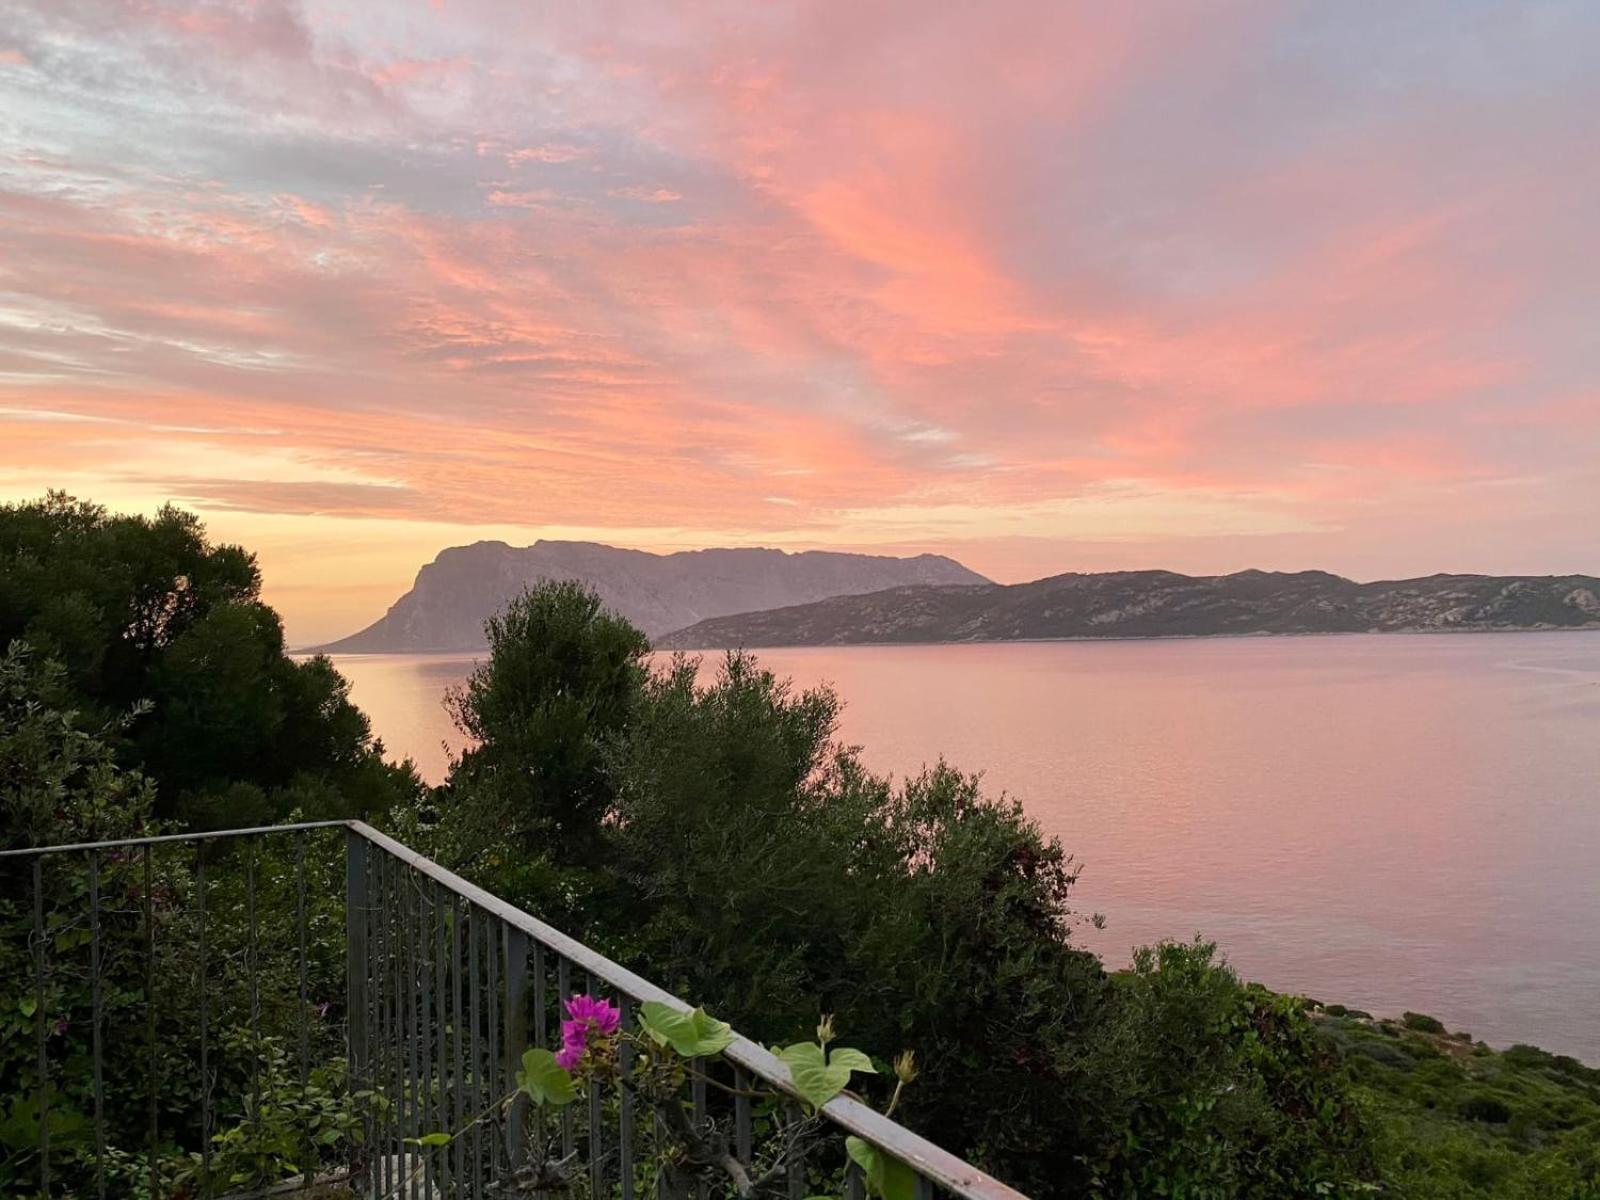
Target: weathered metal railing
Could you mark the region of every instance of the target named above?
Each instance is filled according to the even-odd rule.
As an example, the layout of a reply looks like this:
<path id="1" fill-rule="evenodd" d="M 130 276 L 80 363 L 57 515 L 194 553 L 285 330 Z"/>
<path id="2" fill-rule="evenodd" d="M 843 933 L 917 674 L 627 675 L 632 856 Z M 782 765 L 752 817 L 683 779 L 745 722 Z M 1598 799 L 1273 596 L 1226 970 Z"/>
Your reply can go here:
<path id="1" fill-rule="evenodd" d="M 26 1112 L 10 1119 L 37 1132 L 6 1169 L 18 1195 L 193 1197 L 237 1194 L 240 1185 L 212 1169 L 226 1142 L 266 1143 L 298 1168 L 297 1187 L 336 1187 L 359 1197 L 491 1197 L 532 1190 L 625 1200 L 670 1189 L 645 1168 L 662 1132 L 625 1086 L 590 1089 L 586 1111 L 547 1116 L 513 1097 L 515 1071 L 529 1045 L 552 1045 L 562 1002 L 578 990 L 612 999 L 628 1022 L 639 1004 L 653 1000 L 687 1010 L 678 998 L 359 821 L 323 822 L 0 852 L 0 912 L 27 941 L 35 1056 Z M 716 1064 L 699 1063 L 684 1100 L 696 1128 L 721 1128 L 740 1161 L 753 1162 L 764 1128 L 759 1089 L 799 1101 L 785 1065 L 760 1045 L 739 1035 Z M 913 1170 L 919 1200 L 942 1192 L 972 1200 L 1023 1200 L 1018 1193 L 847 1095 L 825 1104 L 818 1120 L 876 1146 Z M 831 1187 L 860 1200 L 861 1172 L 840 1155 L 809 1164 L 792 1143 L 771 1162 L 791 1200 Z M 360 1114 L 351 1130 L 320 1105 L 318 1071 L 340 1054 L 349 1062 L 343 1094 Z M 265 1092 L 299 1127 L 273 1141 Z M 562 1185 L 541 1176 L 548 1159 L 580 1168 Z M 122 1069 L 143 1067 L 142 1115 Z M 112 1143 L 127 1140 L 137 1114 L 141 1163 Z M 698 1200 L 734 1191 L 702 1179 L 694 1184 Z M 64 1095 L 90 1096 L 91 1114 L 74 1111 Z M 107 1092 L 107 1056 L 119 1063 L 113 1096 Z M 87 1007 L 89 1036 L 67 1035 Z"/>

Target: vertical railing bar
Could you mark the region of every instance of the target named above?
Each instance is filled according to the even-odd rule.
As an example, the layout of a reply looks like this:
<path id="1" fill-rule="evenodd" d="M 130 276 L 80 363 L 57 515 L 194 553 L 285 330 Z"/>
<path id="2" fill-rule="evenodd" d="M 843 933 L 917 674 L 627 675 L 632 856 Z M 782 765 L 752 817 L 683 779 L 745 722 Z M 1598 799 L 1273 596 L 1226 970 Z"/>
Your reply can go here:
<path id="1" fill-rule="evenodd" d="M 588 1107 L 589 1144 L 588 1148 L 591 1189 L 591 1197 L 602 1197 L 607 1195 L 605 1176 L 602 1095 L 597 1082 L 592 1082 L 589 1088 Z M 598 997 L 599 991 L 596 980 L 592 975 L 586 974 L 586 991 L 591 996 Z"/>
<path id="2" fill-rule="evenodd" d="M 258 1116 L 260 1103 L 259 1064 L 261 1055 L 260 1034 L 260 1013 L 258 967 L 258 933 L 255 877 L 256 855 L 256 840 L 249 837 L 246 841 L 246 881 L 248 934 L 247 953 L 247 974 L 249 985 L 249 1015 L 252 1045 L 251 1050 L 250 1114 L 253 1120 Z"/>
<path id="3" fill-rule="evenodd" d="M 632 1090 L 630 1085 L 633 1053 L 631 1044 L 624 1038 L 619 1041 L 619 1134 L 618 1139 L 620 1200 L 634 1200 L 634 1153 L 635 1119 Z M 632 1006 L 630 998 L 623 993 L 617 996 L 621 1029 L 626 1032 L 632 1024 Z"/>
<path id="4" fill-rule="evenodd" d="M 479 927 L 483 921 L 479 911 L 470 903 L 466 905 L 469 985 L 468 991 L 469 1009 L 469 1055 L 471 1062 L 471 1080 L 469 1092 L 473 1122 L 469 1144 L 474 1198 L 483 1195 L 482 1135 L 482 1121 L 487 1102 L 483 1082 L 483 1049 L 480 1045 L 483 1013 L 481 969 L 479 947 Z"/>
<path id="5" fill-rule="evenodd" d="M 453 1079 L 452 1098 L 452 1130 L 455 1136 L 452 1146 L 458 1191 L 465 1191 L 467 1179 L 466 1144 L 462 1130 L 470 1118 L 464 1062 L 464 1027 L 462 945 L 462 929 L 463 909 L 459 893 L 451 892 L 451 915 L 449 972 L 452 984 Z"/>
<path id="6" fill-rule="evenodd" d="M 196 845 L 196 893 L 199 973 L 198 988 L 200 1035 L 200 1076 L 202 1184 L 204 1195 L 209 1198 L 215 1193 L 211 1172 L 211 1083 L 209 1053 L 209 982 L 207 957 L 207 920 L 206 911 L 207 887 L 205 870 L 207 843 L 203 841 Z"/>
<path id="7" fill-rule="evenodd" d="M 419 1149 L 414 1142 L 424 1131 L 423 1097 L 419 1087 L 421 1076 L 418 1041 L 420 1033 L 419 982 L 417 947 L 421 925 L 420 905 L 414 874 L 402 863 L 398 869 L 404 899 L 406 934 L 404 940 L 406 959 L 404 988 L 408 998 L 409 1026 L 406 1039 L 407 1058 L 409 1069 L 407 1087 L 410 1097 L 406 1137 L 411 1140 L 403 1154 L 402 1161 L 405 1165 L 406 1197 L 415 1197 Z"/>
<path id="8" fill-rule="evenodd" d="M 931 1182 L 919 1172 L 914 1172 L 914 1194 L 915 1200 L 933 1200 L 934 1190 Z"/>
<path id="9" fill-rule="evenodd" d="M 861 1168 L 852 1160 L 847 1163 L 845 1181 L 845 1200 L 864 1200 L 864 1179 Z"/>
<path id="10" fill-rule="evenodd" d="M 44 915 L 43 872 L 43 855 L 35 855 L 32 864 L 33 904 L 33 949 L 35 972 L 35 1016 L 39 1106 L 38 1146 L 40 1158 L 40 1182 L 42 1192 L 47 1198 L 51 1187 L 49 1104 L 50 1080 L 47 1033 L 46 990 L 46 929 Z"/>
<path id="11" fill-rule="evenodd" d="M 509 1090 L 519 1068 L 522 1055 L 528 1046 L 528 936 L 525 931 L 503 923 L 503 943 L 506 962 L 506 986 L 503 1057 L 504 1067 L 504 1086 Z M 514 1172 L 523 1164 L 526 1146 L 525 1129 L 527 1106 L 526 1098 L 519 1093 L 511 1102 L 507 1116 L 506 1149 L 509 1168 Z"/>
<path id="12" fill-rule="evenodd" d="M 571 963 L 566 957 L 558 953 L 558 997 L 559 1013 L 564 1014 L 566 1001 L 572 996 Z M 570 1159 L 574 1152 L 576 1143 L 574 1114 L 570 1105 L 562 1109 L 562 1153 L 564 1159 Z"/>
<path id="13" fill-rule="evenodd" d="M 703 1136 L 708 1113 L 707 1086 L 705 1078 L 709 1065 L 704 1058 L 697 1058 L 692 1061 L 693 1078 L 691 1083 L 692 1117 L 697 1136 Z M 697 1200 L 709 1200 L 709 1187 L 703 1172 L 697 1172 L 695 1189 Z"/>
<path id="14" fill-rule="evenodd" d="M 97 1200 L 105 1200 L 106 1190 L 105 1164 L 106 1146 L 104 1111 L 103 1044 L 103 1015 L 100 896 L 99 891 L 99 851 L 90 851 L 89 856 L 89 873 L 91 920 L 91 983 L 94 1114 L 96 1153 L 95 1175 Z M 204 967 L 202 957 L 202 989 Z"/>
<path id="15" fill-rule="evenodd" d="M 534 938 L 532 945 L 533 1005 L 533 1021 L 532 1044 L 548 1048 L 548 984 L 546 950 L 542 942 Z"/>
<path id="16" fill-rule="evenodd" d="M 489 1140 L 490 1181 L 497 1184 L 502 1178 L 500 1149 L 503 1141 L 503 1114 L 498 1103 L 503 1095 L 500 1077 L 500 987 L 499 940 L 494 933 L 501 923 L 499 917 L 492 917 L 485 923 L 484 946 L 487 975 L 488 1020 L 488 1052 L 486 1064 L 486 1074 L 489 1092 L 485 1107 L 493 1106 L 493 1135 Z"/>
<path id="17" fill-rule="evenodd" d="M 296 874 L 298 946 L 299 1018 L 299 1079 L 302 1105 L 309 1106 L 309 1031 L 310 1009 L 307 970 L 307 922 L 306 899 L 306 834 L 303 830 L 297 836 Z M 302 1162 L 304 1183 L 310 1186 L 317 1151 L 308 1128 L 305 1132 L 305 1143 Z M 356 1062 L 351 1058 L 352 1074 L 359 1078 Z M 363 934 L 363 961 L 365 955 Z"/>
<path id="18" fill-rule="evenodd" d="M 803 1145 L 797 1137 L 791 1144 L 792 1153 L 786 1165 L 785 1176 L 788 1200 L 805 1200 L 807 1175 Z M 785 1106 L 787 1117 L 791 1123 L 797 1125 L 805 1119 L 798 1103 L 790 1102 Z"/>
<path id="19" fill-rule="evenodd" d="M 447 926 L 447 907 L 444 902 L 445 891 L 436 881 L 431 884 L 433 921 L 433 994 L 435 998 L 435 1026 L 434 1033 L 436 1053 L 435 1074 L 436 1093 L 435 1104 L 436 1128 L 443 1132 L 454 1133 L 456 1126 L 451 1106 L 453 1095 L 449 1076 L 450 1044 L 449 995 L 446 952 Z M 447 1195 L 452 1192 L 452 1146 L 438 1149 L 436 1170 L 442 1191 Z"/>
<path id="20" fill-rule="evenodd" d="M 352 1092 L 360 1092 L 368 1086 L 367 976 L 368 966 L 367 915 L 371 907 L 368 891 L 368 843 L 352 830 L 345 831 L 346 1018 L 347 1056 Z M 299 937 L 299 980 L 301 1019 L 300 1078 L 303 1103 L 309 1096 L 309 1046 L 308 1039 L 309 1001 L 306 970 L 305 841 L 301 834 L 297 859 L 297 910 Z M 309 1184 L 313 1171 L 314 1145 L 303 1161 L 305 1181 Z M 373 1140 L 370 1119 L 365 1124 L 367 1145 Z"/>
<path id="21" fill-rule="evenodd" d="M 416 928 L 418 1023 L 415 1035 L 420 1064 L 420 1075 L 417 1080 L 421 1093 L 419 1137 L 438 1131 L 432 1073 L 433 1062 L 432 1033 L 434 1023 L 432 979 L 432 952 L 433 948 L 432 907 L 428 881 L 419 873 L 411 872 L 409 878 L 416 897 L 418 919 Z M 419 1145 L 414 1148 L 421 1160 L 423 1195 L 431 1200 L 435 1193 L 434 1153 L 432 1147 Z"/>
<path id="22" fill-rule="evenodd" d="M 378 1200 L 384 1193 L 383 1173 L 388 1139 L 388 1036 L 387 1003 L 388 991 L 386 978 L 388 946 L 387 929 L 387 907 L 384 901 L 382 859 L 384 852 L 369 853 L 367 866 L 373 962 L 371 973 L 372 995 L 368 998 L 374 1020 L 369 1035 L 368 1085 L 374 1093 L 374 1102 L 370 1110 L 373 1132 L 367 1147 L 370 1200 Z M 378 1104 L 376 1097 L 381 1094 L 383 1102 Z"/>
<path id="23" fill-rule="evenodd" d="M 369 846 L 363 871 L 367 903 L 363 926 L 367 940 L 363 980 L 366 991 L 362 1017 L 366 1023 L 364 1040 L 365 1048 L 361 1085 L 370 1093 L 362 1113 L 365 1141 L 363 1146 L 353 1151 L 349 1165 L 353 1172 L 358 1162 L 364 1167 L 366 1186 L 376 1196 L 378 1167 L 377 1146 L 381 1137 L 380 1110 L 373 1101 L 381 1087 L 377 1064 L 382 1025 L 381 1010 L 383 988 L 380 974 L 382 959 L 382 926 L 379 907 L 374 903 L 376 892 L 374 850 Z"/>
<path id="24" fill-rule="evenodd" d="M 151 1200 L 158 1200 L 160 1194 L 158 1156 L 159 1128 L 157 1086 L 157 1064 L 155 976 L 154 968 L 155 944 L 153 894 L 153 845 L 145 844 L 143 855 L 143 898 L 146 941 L 146 971 L 145 992 L 148 1086 L 148 1157 L 149 1191 Z"/>
<path id="25" fill-rule="evenodd" d="M 739 1160 L 748 1167 L 752 1157 L 752 1137 L 750 1097 L 747 1093 L 751 1090 L 750 1078 L 744 1069 L 736 1067 L 734 1076 L 735 1082 L 735 1132 L 736 1154 Z"/>
<path id="26" fill-rule="evenodd" d="M 533 1026 L 530 1044 L 548 1049 L 548 977 L 546 952 L 544 944 L 535 938 L 532 942 L 533 1008 Z M 546 1155 L 548 1148 L 548 1132 L 544 1107 L 540 1105 L 533 1110 L 533 1145 L 537 1154 L 542 1157 Z"/>
<path id="27" fill-rule="evenodd" d="M 378 860 L 384 894 L 384 1007 L 388 1011 L 384 1033 L 384 1084 L 389 1092 L 386 1139 L 384 1143 L 384 1196 L 393 1197 L 400 1192 L 400 1172 L 403 1166 L 402 1143 L 405 1127 L 405 1083 L 400 1056 L 400 1040 L 405 1032 L 405 999 L 400 988 L 400 899 L 395 891 L 395 873 L 399 869 L 393 855 L 384 851 Z"/>

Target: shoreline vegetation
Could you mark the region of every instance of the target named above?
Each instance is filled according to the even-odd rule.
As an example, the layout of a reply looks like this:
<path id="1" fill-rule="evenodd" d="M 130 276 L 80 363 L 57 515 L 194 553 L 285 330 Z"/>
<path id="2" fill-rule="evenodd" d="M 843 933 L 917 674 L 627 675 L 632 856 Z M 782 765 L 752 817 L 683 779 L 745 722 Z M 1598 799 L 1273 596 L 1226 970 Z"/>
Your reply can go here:
<path id="1" fill-rule="evenodd" d="M 802 691 L 737 652 L 707 682 L 688 658 L 653 661 L 648 638 L 578 583 L 542 584 L 489 621 L 488 650 L 448 703 L 471 745 L 440 786 L 426 786 L 407 762 L 393 766 L 328 658 L 290 659 L 248 551 L 210 544 L 198 519 L 170 507 L 154 518 L 128 517 L 54 493 L 38 502 L 0 507 L 0 844 L 7 848 L 355 815 L 767 1043 L 791 1039 L 826 1013 L 880 1061 L 914 1049 L 920 1075 L 898 1112 L 910 1127 L 1040 1200 L 1405 1197 L 1414 1200 L 1600 1200 L 1600 1069 L 1525 1045 L 1495 1051 L 1421 1013 L 1386 1019 L 1249 985 L 1202 939 L 1144 946 L 1118 971 L 1078 943 L 1074 859 L 1012 800 L 984 794 L 980 778 L 941 763 L 903 781 L 873 774 L 838 736 L 839 699 L 826 687 Z M 57 1062 L 84 1061 L 88 987 L 64 987 L 33 1008 L 27 936 L 0 941 L 0 1062 L 0 1194 L 29 1194 L 39 1139 L 27 1123 L 41 1089 L 32 1030 L 49 1029 Z M 303 1165 L 280 1151 L 303 1096 L 270 1095 L 251 1108 L 223 1095 L 213 1159 L 234 1183 L 268 1187 Z M 360 1128 L 358 1107 L 340 1075 L 342 920 L 333 907 L 311 914 L 320 1012 L 313 1032 L 330 1147 Z M 192 1023 L 183 1012 L 148 1012 L 170 1078 L 192 1072 Z M 283 1047 L 243 1035 L 227 1039 L 227 1079 L 270 1078 Z M 118 1163 L 132 1163 L 148 1117 L 141 1099 L 116 1093 L 109 1116 Z M 27 932 L 30 899 L 23 881 L 0 878 L 0 929 Z M 52 1111 L 89 1111 L 90 1081 L 61 1071 Z M 147 1070 L 144 1040 L 111 1043 L 111 1078 Z M 161 975 L 179 991 L 202 968 L 169 938 Z M 268 1011 L 298 1011 L 293 973 L 267 973 Z M 162 1097 L 161 1129 L 194 1128 L 182 1090 Z M 199 1158 L 192 1138 L 163 1150 L 175 1178 L 191 1178 Z M 62 1138 L 61 1163 L 92 1174 L 93 1144 Z M 146 1013 L 145 996 L 133 987 L 117 993 L 119 1012 Z M 261 862 L 260 879 L 291 879 L 290 864 Z M 188 887 L 177 875 L 154 885 L 170 897 Z M 312 868 L 337 879 L 333 856 Z"/>

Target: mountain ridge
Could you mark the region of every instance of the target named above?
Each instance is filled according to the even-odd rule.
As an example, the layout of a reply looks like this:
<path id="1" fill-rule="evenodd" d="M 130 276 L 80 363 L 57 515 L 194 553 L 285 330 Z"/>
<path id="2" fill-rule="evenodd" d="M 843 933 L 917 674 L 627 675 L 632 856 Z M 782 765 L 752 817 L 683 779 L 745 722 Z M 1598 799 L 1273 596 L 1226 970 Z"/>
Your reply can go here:
<path id="1" fill-rule="evenodd" d="M 1361 583 L 1323 571 L 1270 572 L 1252 569 L 1225 575 L 1191 576 L 1161 570 L 1062 574 L 1022 584 L 905 587 L 711 619 L 666 634 L 655 643 L 662 649 L 1155 637 L 1465 630 L 1600 629 L 1600 578 L 1589 576 L 1501 576 L 1445 574 Z"/>
<path id="2" fill-rule="evenodd" d="M 663 554 L 590 542 L 541 539 L 523 548 L 492 539 L 446 548 L 419 569 L 413 585 L 378 620 L 352 635 L 309 649 L 319 653 L 462 652 L 484 648 L 483 623 L 529 585 L 541 580 L 580 580 L 594 589 L 606 605 L 653 636 L 712 617 L 903 585 L 990 582 L 951 558 L 929 554 L 901 557 L 828 551 L 789 552 L 765 547 L 700 549 Z"/>

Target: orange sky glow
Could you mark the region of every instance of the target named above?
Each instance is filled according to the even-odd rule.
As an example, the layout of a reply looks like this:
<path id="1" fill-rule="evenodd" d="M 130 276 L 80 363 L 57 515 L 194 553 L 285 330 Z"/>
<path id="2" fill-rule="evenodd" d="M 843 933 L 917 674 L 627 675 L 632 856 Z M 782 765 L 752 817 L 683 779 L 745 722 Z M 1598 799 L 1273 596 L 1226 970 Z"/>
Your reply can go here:
<path id="1" fill-rule="evenodd" d="M 718 544 L 948 553 L 1002 581 L 1115 567 L 1331 569 L 1362 578 L 1453 571 L 1600 573 L 1600 156 L 1594 149 L 1600 9 L 1590 4 L 1003 3 L 351 3 L 340 0 L 18 0 L 0 25 L 0 499 L 61 487 L 119 509 L 150 510 L 168 499 L 202 512 L 214 534 L 255 548 L 293 641 L 335 637 L 373 620 L 441 547 L 482 538 L 574 537 L 663 550 Z"/>

